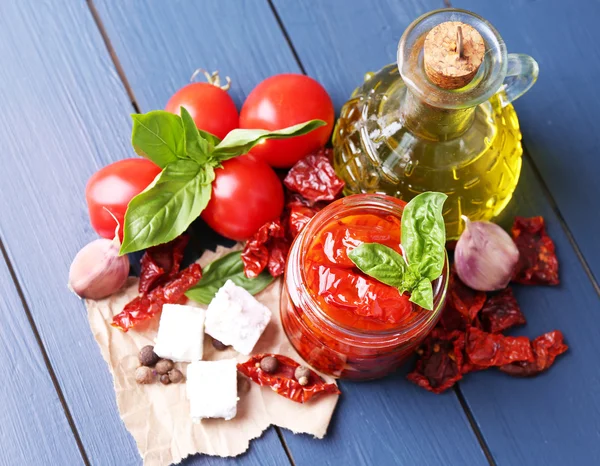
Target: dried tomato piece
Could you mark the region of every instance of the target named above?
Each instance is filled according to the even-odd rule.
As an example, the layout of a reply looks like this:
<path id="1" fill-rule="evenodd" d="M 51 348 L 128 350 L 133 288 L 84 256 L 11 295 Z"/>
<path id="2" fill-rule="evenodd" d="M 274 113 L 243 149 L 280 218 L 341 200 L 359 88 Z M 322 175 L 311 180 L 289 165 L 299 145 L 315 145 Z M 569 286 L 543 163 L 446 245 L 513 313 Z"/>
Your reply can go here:
<path id="1" fill-rule="evenodd" d="M 141 269 L 139 285 L 139 292 L 143 294 L 147 293 L 157 286 L 171 280 L 179 271 L 185 248 L 189 241 L 189 235 L 182 235 L 168 243 L 150 248 L 146 251 L 141 260 Z"/>
<path id="2" fill-rule="evenodd" d="M 466 340 L 465 351 L 470 363 L 481 368 L 504 365 L 519 361 L 523 361 L 534 362 L 534 357 L 530 340 L 526 337 L 514 337 L 497 334 L 488 333 L 474 327 L 468 329 Z"/>
<path id="3" fill-rule="evenodd" d="M 142 322 L 149 320 L 162 310 L 163 304 L 169 303 L 173 304 L 178 302 L 183 298 L 186 291 L 193 286 L 200 280 L 202 273 L 201 268 L 199 264 L 192 264 L 191 266 L 180 272 L 170 281 L 162 285 L 155 288 L 147 294 L 135 298 L 125 306 L 122 312 L 114 316 L 111 325 L 125 332 Z"/>
<path id="4" fill-rule="evenodd" d="M 440 393 L 451 387 L 462 378 L 463 354 L 465 343 L 465 333 L 460 331 L 446 331 L 440 328 L 435 328 L 418 350 L 420 356 L 413 371 L 406 376 L 408 380 L 429 391 L 436 393 Z"/>
<path id="5" fill-rule="evenodd" d="M 542 335 L 533 340 L 532 345 L 534 360 L 533 362 L 517 362 L 499 367 L 500 370 L 514 376 L 518 376 L 523 377 L 536 375 L 548 369 L 554 362 L 556 357 L 565 352 L 569 348 L 564 342 L 563 334 L 559 331 L 553 331 Z"/>
<path id="6" fill-rule="evenodd" d="M 480 317 L 484 330 L 491 333 L 499 333 L 512 327 L 518 325 L 524 325 L 526 320 L 514 296 L 512 289 L 509 287 L 488 298 L 481 311 Z"/>
<path id="7" fill-rule="evenodd" d="M 288 221 L 288 229 L 289 235 L 291 239 L 295 238 L 306 225 L 311 218 L 319 211 L 315 208 L 299 205 L 294 205 L 289 208 Z"/>
<path id="8" fill-rule="evenodd" d="M 289 243 L 285 237 L 285 231 L 279 219 L 268 223 L 260 227 L 258 231 L 248 240 L 241 255 L 246 276 L 250 278 L 256 278 L 267 266 L 270 272 L 275 278 L 283 273 L 288 250 L 289 248 Z"/>
<path id="9" fill-rule="evenodd" d="M 482 308 L 486 300 L 486 296 L 485 292 L 473 290 L 461 281 L 453 266 L 450 278 L 449 285 L 447 294 L 449 303 L 469 321 L 467 322 L 472 322 L 477 316 L 479 312 Z"/>
<path id="10" fill-rule="evenodd" d="M 344 183 L 335 173 L 335 172 L 326 153 L 332 149 L 322 149 L 316 153 L 308 155 L 296 163 L 290 170 L 284 180 L 284 185 L 289 189 L 300 194 L 306 199 L 310 201 L 330 201 L 335 199 L 340 194 L 344 187 Z"/>
<path id="11" fill-rule="evenodd" d="M 446 304 L 442 312 L 438 325 L 448 331 L 458 330 L 465 331 L 472 323 L 461 313 L 457 311 L 451 303 L 447 300 Z"/>
<path id="12" fill-rule="evenodd" d="M 528 285 L 559 285 L 558 266 L 558 261 L 555 252 L 555 246 L 551 238 L 546 234 L 545 223 L 543 217 L 534 217 L 530 218 L 516 217 L 512 229 L 513 238 L 520 254 L 519 261 L 513 279 L 515 282 Z"/>
<path id="13" fill-rule="evenodd" d="M 260 354 L 252 357 L 246 362 L 237 365 L 238 371 L 250 378 L 251 380 L 261 386 L 267 386 L 280 395 L 296 402 L 303 403 L 308 401 L 315 396 L 321 394 L 339 394 L 341 393 L 336 384 L 330 383 L 326 383 L 318 374 L 311 370 L 308 378 L 309 380 L 306 385 L 301 385 L 295 378 L 294 374 L 296 369 L 300 364 L 288 357 L 282 355 L 270 354 Z M 261 369 L 260 362 L 263 358 L 268 356 L 274 357 L 278 363 L 276 371 L 270 374 Z"/>

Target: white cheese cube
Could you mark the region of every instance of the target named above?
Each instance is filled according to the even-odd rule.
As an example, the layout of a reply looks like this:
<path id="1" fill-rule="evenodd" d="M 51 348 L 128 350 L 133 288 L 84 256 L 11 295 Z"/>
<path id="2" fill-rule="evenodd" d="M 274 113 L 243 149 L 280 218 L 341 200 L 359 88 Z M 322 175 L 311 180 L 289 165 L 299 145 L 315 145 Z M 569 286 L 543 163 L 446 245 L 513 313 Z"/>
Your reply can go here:
<path id="1" fill-rule="evenodd" d="M 271 312 L 267 307 L 259 302 L 245 289 L 228 280 L 217 292 L 207 309 L 205 329 L 208 334 L 224 344 L 229 345 L 242 354 L 249 355 L 269 322 L 271 317 Z"/>
<path id="2" fill-rule="evenodd" d="M 237 412 L 237 371 L 235 358 L 216 361 L 196 361 L 187 366 L 186 391 L 190 404 L 190 413 L 192 420 L 196 423 L 205 418 L 221 418 L 229 420 L 235 417 Z"/>
<path id="3" fill-rule="evenodd" d="M 169 359 L 175 361 L 190 362 L 202 359 L 203 355 L 203 348 L 205 313 L 203 309 L 184 305 L 168 304 L 164 304 L 160 320 L 158 332 L 155 342 L 154 352 L 162 358 Z"/>

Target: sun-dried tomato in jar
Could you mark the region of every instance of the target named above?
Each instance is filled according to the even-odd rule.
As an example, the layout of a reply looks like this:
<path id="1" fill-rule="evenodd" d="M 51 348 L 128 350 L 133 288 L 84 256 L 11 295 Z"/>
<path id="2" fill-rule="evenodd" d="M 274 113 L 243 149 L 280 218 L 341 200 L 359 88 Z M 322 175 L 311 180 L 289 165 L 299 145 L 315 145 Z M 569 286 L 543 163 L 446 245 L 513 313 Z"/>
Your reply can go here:
<path id="1" fill-rule="evenodd" d="M 305 361 L 321 372 L 348 379 L 369 379 L 383 376 L 397 368 L 416 348 L 435 325 L 440 315 L 446 292 L 448 277 L 447 261 L 441 277 L 433 283 L 434 297 L 434 311 L 426 311 L 409 301 L 409 296 L 362 273 L 347 256 L 350 250 L 365 242 L 375 242 L 386 245 L 401 253 L 400 224 L 404 203 L 392 197 L 372 194 L 361 194 L 344 198 L 329 205 L 314 216 L 296 238 L 289 253 L 281 303 L 282 324 L 289 340 Z"/>

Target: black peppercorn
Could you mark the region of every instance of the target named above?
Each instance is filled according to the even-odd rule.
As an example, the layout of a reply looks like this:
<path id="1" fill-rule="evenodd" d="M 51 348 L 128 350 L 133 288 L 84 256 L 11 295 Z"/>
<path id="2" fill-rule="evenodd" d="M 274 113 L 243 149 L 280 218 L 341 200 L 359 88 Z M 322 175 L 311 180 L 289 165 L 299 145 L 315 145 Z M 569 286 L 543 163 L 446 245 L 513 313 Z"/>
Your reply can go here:
<path id="1" fill-rule="evenodd" d="M 294 375 L 296 379 L 299 383 L 300 385 L 304 386 L 308 384 L 310 376 L 310 370 L 306 367 L 302 366 L 298 366 L 295 371 Z"/>
<path id="2" fill-rule="evenodd" d="M 219 351 L 223 351 L 229 348 L 229 346 L 223 343 L 216 339 L 212 338 L 212 345 L 215 349 Z"/>
<path id="3" fill-rule="evenodd" d="M 135 379 L 138 384 L 151 384 L 154 380 L 154 375 L 153 370 L 145 366 L 141 366 L 136 369 L 135 374 Z"/>
<path id="4" fill-rule="evenodd" d="M 260 368 L 264 371 L 269 374 L 272 374 L 276 372 L 279 364 L 276 358 L 271 356 L 265 356 L 260 362 Z"/>
<path id="5" fill-rule="evenodd" d="M 160 378 L 160 382 L 165 385 L 167 385 L 171 383 L 171 381 L 168 374 L 162 374 Z"/>
<path id="6" fill-rule="evenodd" d="M 158 374 L 162 375 L 166 374 L 171 370 L 173 369 L 174 365 L 173 361 L 166 359 L 160 359 L 156 364 L 155 369 Z"/>
<path id="7" fill-rule="evenodd" d="M 171 383 L 179 383 L 183 381 L 184 377 L 182 373 L 182 372 L 177 369 L 173 369 L 168 372 L 168 377 Z"/>
<path id="8" fill-rule="evenodd" d="M 138 357 L 140 362 L 143 366 L 152 367 L 161 359 L 154 351 L 154 347 L 152 345 L 148 345 L 141 348 Z"/>

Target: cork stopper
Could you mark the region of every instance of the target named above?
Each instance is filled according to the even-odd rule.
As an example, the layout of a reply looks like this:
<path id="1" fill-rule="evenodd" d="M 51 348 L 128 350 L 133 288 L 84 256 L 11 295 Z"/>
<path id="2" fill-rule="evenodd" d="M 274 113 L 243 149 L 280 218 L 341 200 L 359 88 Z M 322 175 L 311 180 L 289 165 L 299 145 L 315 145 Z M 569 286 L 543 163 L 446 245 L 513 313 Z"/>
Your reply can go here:
<path id="1" fill-rule="evenodd" d="M 424 66 L 427 75 L 432 82 L 443 89 L 460 89 L 472 81 L 482 62 L 485 52 L 485 43 L 479 32 L 470 25 L 460 22 L 453 21 L 441 23 L 429 31 L 424 42 Z"/>

